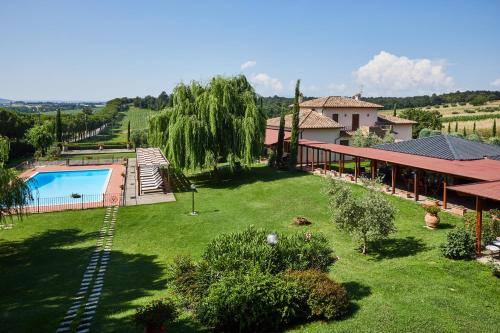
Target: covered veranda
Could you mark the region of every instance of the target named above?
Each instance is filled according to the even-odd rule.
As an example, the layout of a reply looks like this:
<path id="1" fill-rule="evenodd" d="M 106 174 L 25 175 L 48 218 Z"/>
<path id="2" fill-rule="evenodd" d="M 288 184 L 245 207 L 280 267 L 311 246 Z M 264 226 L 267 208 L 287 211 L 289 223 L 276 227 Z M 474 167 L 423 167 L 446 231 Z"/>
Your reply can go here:
<path id="1" fill-rule="evenodd" d="M 319 171 L 323 173 L 341 177 L 346 175 L 345 163 L 347 159 L 354 163 L 353 174 L 348 175 L 355 183 L 362 175 L 361 161 L 370 161 L 370 171 L 362 174 L 372 179 L 377 177 L 381 166 L 390 167 L 390 192 L 395 195 L 397 187 L 396 185 L 399 172 L 403 168 L 413 170 L 411 184 L 412 199 L 419 202 L 422 180 L 426 174 L 440 175 L 440 182 L 432 186 L 439 186 L 442 190 L 441 200 L 437 200 L 442 209 L 448 209 L 448 191 L 451 189 L 456 192 L 466 195 L 472 195 L 476 197 L 475 209 L 477 213 L 477 232 L 481 233 L 481 224 L 482 212 L 488 202 L 489 206 L 497 207 L 500 200 L 500 161 L 488 159 L 474 160 L 448 160 L 389 151 L 372 148 L 363 148 L 327 143 L 317 141 L 301 139 L 299 143 L 297 168 L 306 171 Z M 332 164 L 338 161 L 338 169 L 333 171 Z M 285 142 L 285 150 L 289 150 L 289 142 Z M 480 253 L 480 245 L 477 246 L 478 256 Z M 480 244 L 480 234 L 477 240 Z"/>

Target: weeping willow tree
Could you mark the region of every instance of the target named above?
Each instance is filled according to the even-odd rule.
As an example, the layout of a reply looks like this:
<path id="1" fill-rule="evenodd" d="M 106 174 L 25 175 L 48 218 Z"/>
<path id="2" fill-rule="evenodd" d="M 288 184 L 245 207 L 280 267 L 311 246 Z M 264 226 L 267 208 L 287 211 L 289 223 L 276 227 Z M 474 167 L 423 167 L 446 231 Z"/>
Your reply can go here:
<path id="1" fill-rule="evenodd" d="M 207 169 L 215 169 L 219 161 L 226 160 L 232 168 L 238 164 L 248 166 L 260 156 L 264 140 L 266 120 L 261 108 L 256 106 L 256 96 L 253 89 L 244 76 L 238 76 L 233 78 L 215 77 L 205 86 L 193 81 L 190 85 L 180 84 L 174 89 L 172 96 L 172 106 L 154 116 L 150 120 L 148 141 L 150 145 L 160 147 L 164 150 L 167 157 L 174 166 L 184 170 Z"/>

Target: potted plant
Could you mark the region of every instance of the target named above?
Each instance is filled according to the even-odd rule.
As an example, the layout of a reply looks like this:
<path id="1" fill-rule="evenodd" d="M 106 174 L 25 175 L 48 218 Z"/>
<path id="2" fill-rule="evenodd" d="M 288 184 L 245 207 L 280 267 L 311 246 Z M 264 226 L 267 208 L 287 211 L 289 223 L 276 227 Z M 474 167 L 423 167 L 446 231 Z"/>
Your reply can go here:
<path id="1" fill-rule="evenodd" d="M 426 212 L 425 219 L 426 226 L 433 229 L 437 227 L 440 221 L 438 214 L 440 212 L 440 208 L 434 205 L 430 205 L 428 206 L 424 206 L 424 208 Z"/>
<path id="2" fill-rule="evenodd" d="M 166 328 L 165 324 L 174 320 L 177 318 L 177 310 L 173 301 L 165 299 L 161 299 L 159 300 L 155 300 L 147 304 L 136 309 L 136 312 L 133 317 L 133 321 L 136 326 L 142 326 L 145 333 L 159 333 L 166 332 Z"/>

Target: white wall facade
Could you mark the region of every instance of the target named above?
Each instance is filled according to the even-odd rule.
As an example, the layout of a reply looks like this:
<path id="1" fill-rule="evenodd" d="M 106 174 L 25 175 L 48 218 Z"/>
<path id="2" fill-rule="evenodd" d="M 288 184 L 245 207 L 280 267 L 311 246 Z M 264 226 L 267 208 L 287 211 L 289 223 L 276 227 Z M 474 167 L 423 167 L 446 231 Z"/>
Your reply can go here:
<path id="1" fill-rule="evenodd" d="M 397 141 L 404 141 L 412 139 L 412 124 L 397 124 L 393 125 L 393 133 L 392 133 Z"/>
<path id="2" fill-rule="evenodd" d="M 349 129 L 353 128 L 352 127 L 352 114 L 359 114 L 359 126 L 374 126 L 377 121 L 378 109 L 376 108 L 315 108 L 314 110 L 331 119 L 333 114 L 338 114 L 338 121 L 340 125 L 345 126 Z"/>
<path id="3" fill-rule="evenodd" d="M 341 129 L 336 128 L 332 129 L 305 129 L 301 130 L 302 135 L 301 138 L 303 139 L 314 140 L 329 143 L 334 143 L 339 144 L 340 130 Z M 309 164 L 312 160 L 313 156 L 313 151 L 310 147 L 308 150 L 308 158 Z M 305 163 L 306 161 L 306 148 L 302 147 L 302 162 Z M 320 152 L 319 162 L 324 162 L 323 152 Z M 314 161 L 317 162 L 317 155 L 314 155 Z M 334 154 L 332 154 L 332 159 L 334 158 Z M 301 156 L 299 154 L 298 158 Z M 328 159 L 328 156 L 325 157 Z"/>

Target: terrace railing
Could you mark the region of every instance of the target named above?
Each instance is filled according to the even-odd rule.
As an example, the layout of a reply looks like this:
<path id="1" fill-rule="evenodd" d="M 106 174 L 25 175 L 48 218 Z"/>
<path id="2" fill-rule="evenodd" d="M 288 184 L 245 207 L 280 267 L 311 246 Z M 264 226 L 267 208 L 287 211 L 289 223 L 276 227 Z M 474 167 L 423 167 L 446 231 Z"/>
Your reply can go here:
<path id="1" fill-rule="evenodd" d="M 45 166 L 53 166 L 57 165 L 62 166 L 74 166 L 97 165 L 104 165 L 115 164 L 117 163 L 122 164 L 126 162 L 127 158 L 125 157 L 114 157 L 110 158 L 95 158 L 87 159 L 89 158 L 73 159 L 62 159 L 47 161 L 41 161 L 29 160 L 24 162 L 20 164 L 15 167 L 17 170 L 22 171 L 36 167 Z"/>
<path id="2" fill-rule="evenodd" d="M 24 211 L 29 214 L 32 213 L 42 213 L 69 210 L 79 210 L 111 206 L 125 206 L 125 197 L 120 193 L 107 193 L 105 194 L 80 194 L 72 196 L 58 197 L 50 197 L 40 198 L 35 195 L 33 200 L 29 202 Z"/>

